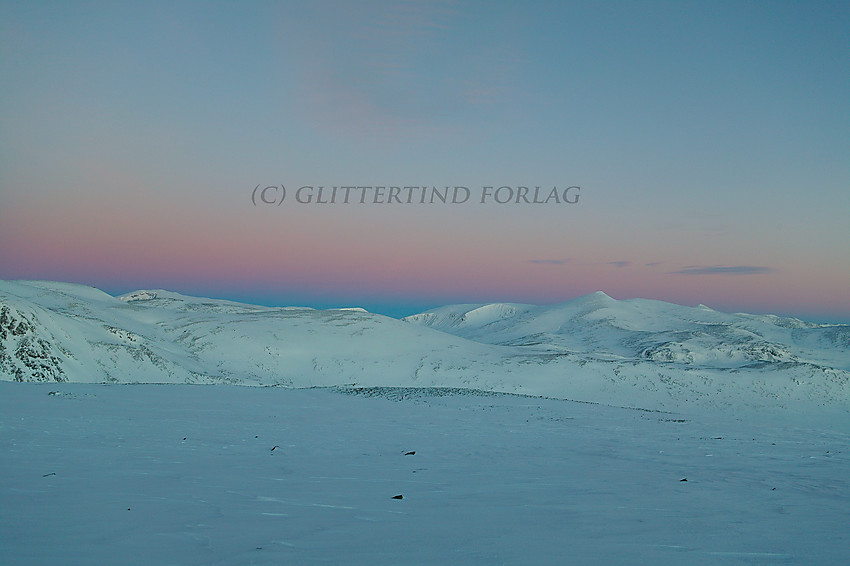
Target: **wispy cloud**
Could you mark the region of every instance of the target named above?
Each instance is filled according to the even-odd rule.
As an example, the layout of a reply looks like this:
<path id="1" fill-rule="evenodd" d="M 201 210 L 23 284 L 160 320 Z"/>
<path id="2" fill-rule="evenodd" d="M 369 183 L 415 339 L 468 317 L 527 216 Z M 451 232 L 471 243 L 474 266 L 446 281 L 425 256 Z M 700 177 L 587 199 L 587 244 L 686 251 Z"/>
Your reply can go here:
<path id="1" fill-rule="evenodd" d="M 619 261 L 612 261 L 607 263 L 608 265 L 612 265 L 618 268 L 622 268 L 630 266 L 632 262 L 630 261 L 621 260 Z"/>
<path id="2" fill-rule="evenodd" d="M 516 40 L 464 43 L 460 50 L 445 47 L 464 35 L 464 25 L 474 17 L 470 7 L 463 7 L 450 0 L 422 2 L 398 2 L 391 0 L 375 0 L 370 2 L 310 3 L 297 23 L 298 51 L 305 54 L 299 61 L 302 71 L 299 80 L 300 101 L 312 122 L 334 133 L 363 135 L 398 136 L 427 133 L 453 134 L 463 129 L 468 115 L 474 110 L 492 112 L 494 103 L 507 100 L 515 90 L 522 67 L 521 53 Z M 322 34 L 304 35 L 300 28 L 326 30 Z"/>
<path id="3" fill-rule="evenodd" d="M 774 273 L 775 269 L 764 266 L 756 266 L 740 265 L 738 266 L 687 266 L 680 270 L 672 272 L 676 274 L 695 275 L 748 275 Z"/>
<path id="4" fill-rule="evenodd" d="M 537 264 L 550 265 L 563 265 L 569 262 L 571 260 L 568 258 L 566 259 L 536 259 L 528 260 L 529 263 Z"/>

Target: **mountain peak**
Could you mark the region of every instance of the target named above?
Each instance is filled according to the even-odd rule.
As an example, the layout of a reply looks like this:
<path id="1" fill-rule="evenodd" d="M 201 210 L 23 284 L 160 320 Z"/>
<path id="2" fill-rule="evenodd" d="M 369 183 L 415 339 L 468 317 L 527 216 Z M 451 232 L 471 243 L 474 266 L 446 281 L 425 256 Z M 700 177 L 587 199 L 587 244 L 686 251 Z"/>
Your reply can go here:
<path id="1" fill-rule="evenodd" d="M 597 291 L 568 301 L 567 304 L 571 303 L 580 305 L 603 306 L 612 305 L 619 302 L 602 291 Z"/>

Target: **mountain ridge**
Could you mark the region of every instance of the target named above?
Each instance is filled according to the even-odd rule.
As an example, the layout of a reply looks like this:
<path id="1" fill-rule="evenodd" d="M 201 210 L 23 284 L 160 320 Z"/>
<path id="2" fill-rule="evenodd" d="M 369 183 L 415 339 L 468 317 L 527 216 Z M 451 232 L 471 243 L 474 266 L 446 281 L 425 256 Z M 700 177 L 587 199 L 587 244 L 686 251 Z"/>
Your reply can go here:
<path id="1" fill-rule="evenodd" d="M 398 320 L 359 309 L 318 310 L 304 307 L 270 307 L 183 295 L 163 290 L 141 290 L 114 297 L 92 287 L 40 281 L 1 281 L 0 286 L 0 379 L 16 381 L 60 381 L 106 383 L 223 383 L 247 385 L 393 387 L 458 387 L 657 408 L 685 405 L 775 407 L 808 406 L 850 407 L 850 325 L 823 325 L 770 315 L 735 314 L 644 299 L 617 300 L 599 292 L 549 307 L 512 303 L 449 305 Z"/>

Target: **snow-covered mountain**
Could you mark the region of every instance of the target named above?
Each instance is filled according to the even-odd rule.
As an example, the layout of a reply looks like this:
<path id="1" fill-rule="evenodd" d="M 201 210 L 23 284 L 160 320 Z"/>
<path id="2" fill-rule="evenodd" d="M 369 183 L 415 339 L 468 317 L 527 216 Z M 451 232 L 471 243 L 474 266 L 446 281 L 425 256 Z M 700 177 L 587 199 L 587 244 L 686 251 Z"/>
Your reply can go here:
<path id="1" fill-rule="evenodd" d="M 182 383 L 222 383 L 300 386 L 355 384 L 390 385 L 415 383 L 422 386 L 463 383 L 474 360 L 501 361 L 500 349 L 358 309 L 316 310 L 305 308 L 273 308 L 185 296 L 164 290 L 138 291 L 116 298 L 92 288 L 68 284 L 40 282 L 4 282 L 0 291 L 0 334 L 3 346 L 0 352 L 0 372 L 6 380 L 38 381 Z M 493 385 L 477 370 L 476 386 Z"/>
<path id="2" fill-rule="evenodd" d="M 186 296 L 162 290 L 142 290 L 116 298 L 93 288 L 67 283 L 0 281 L 0 377 L 4 380 L 145 383 L 224 383 L 299 387 L 334 386 L 464 387 L 649 408 L 669 408 L 683 405 L 772 407 L 825 405 L 844 410 L 850 407 L 850 325 L 816 325 L 789 318 L 722 313 L 703 307 L 692 308 L 641 299 L 617 301 L 600 292 L 549 307 L 515 304 L 447 306 L 399 320 L 356 309 L 323 310 L 266 307 Z"/>
<path id="3" fill-rule="evenodd" d="M 402 319 L 486 344 L 518 346 L 537 351 L 578 353 L 593 359 L 651 361 L 709 368 L 747 368 L 772 365 L 807 365 L 850 370 L 850 325 L 824 325 L 770 315 L 726 314 L 701 305 L 695 308 L 646 299 L 615 300 L 600 291 L 556 306 L 540 306 L 517 304 L 457 305 L 442 307 Z"/>

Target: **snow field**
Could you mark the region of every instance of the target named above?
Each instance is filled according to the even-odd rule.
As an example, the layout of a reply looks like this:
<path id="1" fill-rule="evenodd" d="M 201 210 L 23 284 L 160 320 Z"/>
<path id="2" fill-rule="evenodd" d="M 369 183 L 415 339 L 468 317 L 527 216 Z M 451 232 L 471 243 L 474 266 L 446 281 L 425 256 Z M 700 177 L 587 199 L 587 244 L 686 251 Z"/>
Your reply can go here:
<path id="1" fill-rule="evenodd" d="M 658 412 L 511 395 L 438 395 L 428 390 L 371 390 L 352 396 L 336 390 L 174 385 L 0 384 L 0 564 L 844 564 L 850 556 L 850 429 L 846 413 L 806 415 L 788 413 Z"/>

